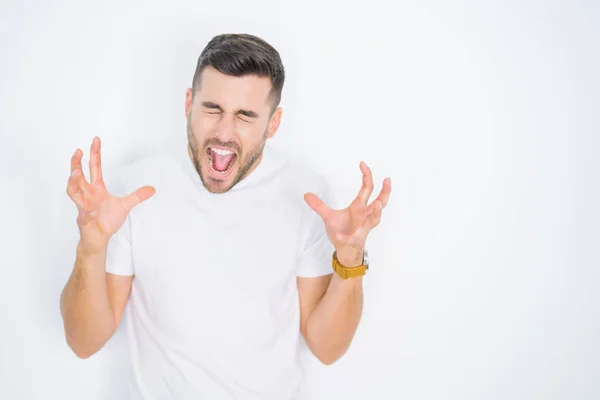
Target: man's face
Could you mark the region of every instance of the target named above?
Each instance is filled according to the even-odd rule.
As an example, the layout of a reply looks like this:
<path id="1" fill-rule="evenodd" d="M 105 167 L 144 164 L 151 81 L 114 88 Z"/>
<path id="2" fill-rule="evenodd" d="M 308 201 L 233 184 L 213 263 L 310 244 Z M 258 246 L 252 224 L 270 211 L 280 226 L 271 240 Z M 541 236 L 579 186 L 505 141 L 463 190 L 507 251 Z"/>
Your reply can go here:
<path id="1" fill-rule="evenodd" d="M 187 130 L 190 155 L 206 189 L 213 193 L 225 193 L 255 169 L 262 159 L 262 153 L 266 140 L 274 135 L 278 127 L 281 115 L 280 107 L 272 114 L 271 82 L 269 78 L 252 75 L 237 77 L 222 74 L 209 65 L 203 71 L 199 89 L 192 98 L 192 89 L 188 89 L 186 100 Z"/>

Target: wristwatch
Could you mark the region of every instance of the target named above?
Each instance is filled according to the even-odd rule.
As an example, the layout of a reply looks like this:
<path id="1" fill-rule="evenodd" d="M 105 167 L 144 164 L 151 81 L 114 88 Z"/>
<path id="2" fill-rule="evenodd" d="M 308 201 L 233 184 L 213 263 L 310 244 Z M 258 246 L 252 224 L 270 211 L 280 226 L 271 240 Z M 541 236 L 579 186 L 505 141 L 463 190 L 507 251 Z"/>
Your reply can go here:
<path id="1" fill-rule="evenodd" d="M 337 251 L 334 251 L 332 258 L 332 268 L 340 277 L 344 279 L 353 278 L 365 275 L 369 267 L 368 260 L 368 254 L 367 250 L 363 250 L 363 261 L 361 265 L 353 267 L 346 267 L 341 264 L 337 258 Z"/>

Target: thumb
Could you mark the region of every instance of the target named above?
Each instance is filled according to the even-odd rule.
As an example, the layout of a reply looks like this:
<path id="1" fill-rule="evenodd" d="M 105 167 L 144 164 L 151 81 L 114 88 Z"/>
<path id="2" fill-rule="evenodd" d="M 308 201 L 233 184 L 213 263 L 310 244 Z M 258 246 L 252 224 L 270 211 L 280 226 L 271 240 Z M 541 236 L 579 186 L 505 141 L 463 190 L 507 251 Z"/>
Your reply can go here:
<path id="1" fill-rule="evenodd" d="M 307 204 L 324 220 L 326 220 L 330 214 L 331 210 L 318 196 L 313 193 L 308 192 L 304 195 L 304 199 Z"/>
<path id="2" fill-rule="evenodd" d="M 127 212 L 131 211 L 132 208 L 144 201 L 148 199 L 154 195 L 156 191 L 154 187 L 150 186 L 145 186 L 138 189 L 134 192 L 123 198 Z"/>

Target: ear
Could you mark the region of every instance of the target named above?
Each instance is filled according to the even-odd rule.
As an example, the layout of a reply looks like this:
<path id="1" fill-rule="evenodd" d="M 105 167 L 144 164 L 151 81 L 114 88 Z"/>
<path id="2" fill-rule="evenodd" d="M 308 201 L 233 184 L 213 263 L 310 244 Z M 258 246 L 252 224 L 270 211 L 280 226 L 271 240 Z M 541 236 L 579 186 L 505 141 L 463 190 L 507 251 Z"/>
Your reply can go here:
<path id="1" fill-rule="evenodd" d="M 267 130 L 267 138 L 270 138 L 269 139 L 273 137 L 277 131 L 279 127 L 282 115 L 282 108 L 278 107 L 274 112 L 270 119 L 269 124 Z"/>
<path id="2" fill-rule="evenodd" d="M 193 100 L 193 92 L 191 88 L 188 88 L 186 92 L 185 109 L 185 117 L 188 118 L 189 112 L 190 112 Z"/>

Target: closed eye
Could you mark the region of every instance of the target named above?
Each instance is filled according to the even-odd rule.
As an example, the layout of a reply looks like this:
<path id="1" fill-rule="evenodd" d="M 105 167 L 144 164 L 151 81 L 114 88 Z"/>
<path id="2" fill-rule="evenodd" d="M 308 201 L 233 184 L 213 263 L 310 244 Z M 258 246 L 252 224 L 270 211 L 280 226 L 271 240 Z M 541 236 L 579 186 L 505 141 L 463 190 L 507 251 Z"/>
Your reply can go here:
<path id="1" fill-rule="evenodd" d="M 223 111 L 220 105 L 217 104 L 212 102 L 207 101 L 203 101 L 205 102 L 202 102 L 202 106 L 211 111 L 204 110 L 205 113 L 210 114 L 218 114 L 222 112 Z"/>

